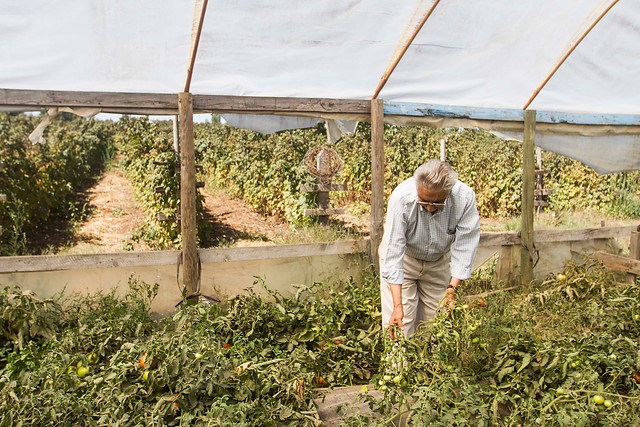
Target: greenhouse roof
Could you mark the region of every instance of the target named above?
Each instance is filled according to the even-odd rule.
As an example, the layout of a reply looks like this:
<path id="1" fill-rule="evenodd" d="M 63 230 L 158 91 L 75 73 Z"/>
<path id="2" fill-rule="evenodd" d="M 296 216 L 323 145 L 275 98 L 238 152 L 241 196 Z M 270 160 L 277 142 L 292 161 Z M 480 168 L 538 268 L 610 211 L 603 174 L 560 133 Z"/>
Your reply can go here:
<path id="1" fill-rule="evenodd" d="M 535 141 L 543 147 L 578 158 L 586 143 L 594 151 L 606 141 L 607 151 L 589 154 L 591 165 L 604 172 L 640 168 L 640 142 L 637 137 L 640 111 L 640 2 L 609 0 L 507 0 L 445 1 L 332 0 L 317 2 L 294 0 L 265 1 L 143 0 L 67 0 L 61 3 L 41 0 L 0 0 L 0 105 L 6 109 L 24 104 L 15 101 L 21 90 L 34 90 L 55 100 L 54 91 L 154 94 L 174 94 L 185 91 L 193 94 L 235 97 L 325 99 L 367 101 L 373 98 L 384 99 L 385 114 L 410 124 L 422 117 L 436 125 L 448 127 L 463 123 L 481 123 L 491 130 L 510 131 L 509 127 L 493 128 L 495 122 L 521 123 L 524 109 L 536 110 L 539 123 L 580 125 L 580 130 L 554 131 L 547 134 L 580 135 L 569 143 L 552 136 Z M 106 111 L 117 111 L 119 106 L 103 103 Z M 612 133 L 617 145 L 611 149 Z M 597 164 L 604 155 L 606 164 Z"/>

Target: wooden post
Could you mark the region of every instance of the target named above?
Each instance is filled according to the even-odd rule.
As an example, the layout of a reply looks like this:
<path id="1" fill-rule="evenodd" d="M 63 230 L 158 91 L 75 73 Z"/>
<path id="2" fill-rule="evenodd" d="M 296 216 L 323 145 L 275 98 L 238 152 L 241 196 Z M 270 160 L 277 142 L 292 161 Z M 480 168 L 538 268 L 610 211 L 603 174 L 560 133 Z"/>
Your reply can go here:
<path id="1" fill-rule="evenodd" d="M 371 181 L 372 185 L 371 196 L 371 213 L 370 234 L 371 248 L 370 252 L 372 261 L 375 267 L 376 272 L 379 273 L 378 247 L 382 239 L 384 216 L 384 123 L 383 100 L 373 99 L 371 101 Z"/>
<path id="2" fill-rule="evenodd" d="M 535 172 L 535 142 L 536 110 L 526 110 L 524 118 L 523 159 L 523 172 L 521 236 L 522 244 L 521 252 L 520 281 L 521 285 L 528 285 L 533 279 L 533 261 L 532 256 L 534 248 L 533 228 L 534 214 L 534 194 Z"/>
<path id="3" fill-rule="evenodd" d="M 5 202 L 7 201 L 7 197 L 6 194 L 0 194 L 0 202 Z M 1 225 L 0 226 L 0 236 L 2 233 L 3 229 Z M 3 165 L 0 161 L 0 172 L 2 169 L 2 165 Z"/>
<path id="4" fill-rule="evenodd" d="M 630 237 L 629 258 L 633 260 L 640 261 L 640 225 L 636 230 L 631 232 Z M 627 277 L 630 283 L 635 283 L 637 277 L 635 274 L 629 273 Z"/>
<path id="5" fill-rule="evenodd" d="M 175 154 L 177 159 L 179 159 L 180 155 L 179 130 L 178 120 L 178 116 L 173 116 L 173 146 Z"/>
<path id="6" fill-rule="evenodd" d="M 317 191 L 317 199 L 318 211 L 320 212 L 325 211 L 323 212 L 328 212 L 329 206 L 329 191 Z M 318 219 L 321 224 L 327 224 L 329 219 L 329 215 L 318 215 Z"/>
<path id="7" fill-rule="evenodd" d="M 182 92 L 179 96 L 179 128 L 181 182 L 180 201 L 182 247 L 183 283 L 187 296 L 198 292 L 198 273 L 196 217 L 196 190 L 195 167 L 195 153 L 193 137 L 193 116 L 192 93 Z"/>
<path id="8" fill-rule="evenodd" d="M 446 161 L 446 146 L 447 138 L 442 138 L 440 141 L 440 160 L 444 162 Z"/>

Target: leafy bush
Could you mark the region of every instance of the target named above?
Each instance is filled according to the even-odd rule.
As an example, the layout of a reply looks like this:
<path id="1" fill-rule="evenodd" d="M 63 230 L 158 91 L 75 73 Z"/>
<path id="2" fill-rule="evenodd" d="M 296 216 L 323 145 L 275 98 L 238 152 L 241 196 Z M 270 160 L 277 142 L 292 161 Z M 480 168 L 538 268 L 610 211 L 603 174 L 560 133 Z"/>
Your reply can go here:
<path id="1" fill-rule="evenodd" d="M 263 215 L 280 217 L 293 224 L 308 222 L 303 214 L 304 208 L 310 205 L 312 200 L 308 194 L 300 192 L 300 185 L 312 181 L 311 175 L 307 174 L 302 163 L 305 154 L 309 149 L 322 143 L 327 137 L 317 129 L 284 131 L 274 134 L 266 135 L 214 124 L 196 126 L 195 134 L 197 151 L 202 155 L 202 163 L 209 172 L 211 180 L 220 187 L 227 188 L 232 196 L 241 197 L 257 212 Z"/>
<path id="2" fill-rule="evenodd" d="M 27 138 L 40 119 L 35 116 L 0 114 L 0 193 L 7 195 L 7 201 L 0 204 L 0 224 L 4 230 L 0 243 L 0 255 L 18 255 L 28 252 L 27 246 L 37 233 L 55 218 L 69 218 L 75 213 L 74 198 L 76 193 L 87 185 L 89 179 L 100 173 L 109 162 L 113 153 L 110 127 L 106 123 L 83 119 L 63 113 L 47 127 L 44 133 L 46 144 L 32 144 Z"/>
<path id="3" fill-rule="evenodd" d="M 145 241 L 150 247 L 162 249 L 182 246 L 178 220 L 180 209 L 180 161 L 177 157 L 173 147 L 173 128 L 169 121 L 150 121 L 146 118 L 133 118 L 125 116 L 118 122 L 115 142 L 122 156 L 121 162 L 135 190 L 136 197 L 142 204 L 146 218 L 134 234 L 133 239 Z M 208 224 L 202 216 L 203 211 L 202 196 L 196 192 L 196 211 L 199 218 L 197 222 L 198 234 L 202 240 L 209 230 Z"/>
<path id="4" fill-rule="evenodd" d="M 148 309 L 157 289 L 132 279 L 129 292 L 121 298 L 112 293 L 61 300 L 63 309 L 50 334 L 36 335 L 21 345 L 13 338 L 0 347 L 0 426 L 61 424 L 138 425 L 320 425 L 313 399 L 327 393 L 326 387 L 362 384 L 361 398 L 370 406 L 371 412 L 345 413 L 341 426 L 383 426 L 404 416 L 414 425 L 575 425 L 622 426 L 640 424 L 640 340 L 640 285 L 625 283 L 595 260 L 579 264 L 569 263 L 562 275 L 550 276 L 538 287 L 471 296 L 487 286 L 479 275 L 466 283 L 452 312 L 439 314 L 431 325 L 420 329 L 411 339 L 391 341 L 380 327 L 379 290 L 371 276 L 358 283 L 349 280 L 341 284 L 300 287 L 295 295 L 287 298 L 263 285 L 265 296 L 251 291 L 214 305 L 184 305 L 173 316 L 154 320 Z M 4 321 L 24 318 L 16 306 L 30 309 L 29 319 L 48 319 L 53 307 L 34 303 L 29 296 L 13 307 Z M 4 295 L 28 295 L 7 287 Z"/>
<path id="5" fill-rule="evenodd" d="M 306 222 L 302 212 L 304 207 L 312 207 L 316 204 L 312 196 L 299 192 L 300 185 L 316 180 L 305 169 L 301 162 L 308 149 L 328 143 L 320 128 L 280 132 L 269 136 L 216 124 L 201 125 L 197 134 L 199 150 L 203 153 L 203 160 L 213 182 L 228 189 L 233 196 L 241 197 L 263 215 L 275 215 L 293 224 Z M 510 217 L 519 215 L 521 210 L 522 168 L 521 144 L 513 141 L 504 141 L 484 131 L 471 129 L 448 130 L 423 127 L 401 127 L 385 125 L 385 192 L 386 199 L 398 183 L 411 176 L 417 167 L 430 158 L 440 158 L 440 140 L 446 139 L 447 159 L 457 171 L 460 179 L 473 187 L 476 192 L 479 212 L 484 217 Z M 549 211 L 592 210 L 616 216 L 636 217 L 640 211 L 640 183 L 638 172 L 601 175 L 577 161 L 549 152 L 543 152 L 543 167 L 551 172 L 544 177 L 545 187 L 556 191 L 549 199 Z M 370 204 L 371 173 L 370 156 L 370 126 L 366 123 L 359 123 L 354 134 L 345 136 L 332 146 L 344 160 L 344 167 L 333 182 L 346 183 L 349 191 L 342 193 L 332 193 L 331 199 L 344 204 Z"/>

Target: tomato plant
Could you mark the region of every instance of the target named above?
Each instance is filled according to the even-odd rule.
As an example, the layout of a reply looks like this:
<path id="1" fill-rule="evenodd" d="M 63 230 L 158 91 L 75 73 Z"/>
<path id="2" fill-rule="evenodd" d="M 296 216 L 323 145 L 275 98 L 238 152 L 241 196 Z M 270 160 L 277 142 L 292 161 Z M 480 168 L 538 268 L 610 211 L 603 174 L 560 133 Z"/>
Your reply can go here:
<path id="1" fill-rule="evenodd" d="M 112 293 L 64 297 L 57 301 L 39 302 L 36 296 L 12 286 L 4 289 L 3 325 L 10 325 L 14 335 L 6 335 L 0 346 L 0 426 L 64 424 L 173 425 L 320 425 L 314 400 L 336 387 L 356 385 L 372 411 L 343 416 L 342 424 L 381 426 L 403 417 L 415 425 L 639 425 L 640 385 L 636 382 L 640 326 L 633 316 L 640 308 L 639 284 L 629 284 L 593 260 L 580 264 L 568 263 L 561 281 L 554 274 L 532 289 L 512 289 L 479 299 L 471 295 L 487 288 L 485 282 L 473 278 L 459 291 L 456 308 L 441 314 L 410 338 L 391 340 L 380 325 L 379 293 L 375 278 L 299 287 L 290 297 L 271 290 L 263 280 L 256 280 L 255 289 L 213 305 L 184 305 L 172 315 L 157 319 L 148 311 L 158 289 L 131 278 L 127 295 L 119 297 Z M 38 333 L 24 333 L 20 343 L 14 325 L 48 325 Z M 23 307 L 30 311 L 25 319 Z"/>

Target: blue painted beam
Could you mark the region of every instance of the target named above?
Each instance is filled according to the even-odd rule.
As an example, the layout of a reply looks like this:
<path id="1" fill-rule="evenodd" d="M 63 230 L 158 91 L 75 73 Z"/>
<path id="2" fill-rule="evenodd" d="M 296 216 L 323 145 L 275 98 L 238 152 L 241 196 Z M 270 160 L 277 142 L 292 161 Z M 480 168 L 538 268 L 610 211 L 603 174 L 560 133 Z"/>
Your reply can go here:
<path id="1" fill-rule="evenodd" d="M 413 103 L 391 102 L 384 101 L 384 115 L 397 115 L 419 117 L 434 117 L 457 118 L 477 120 L 506 121 L 524 122 L 524 110 L 512 109 L 466 107 Z M 618 125 L 625 126 L 640 125 L 640 115 L 622 114 L 590 114 L 536 111 L 536 123 L 562 123 L 580 125 Z"/>

